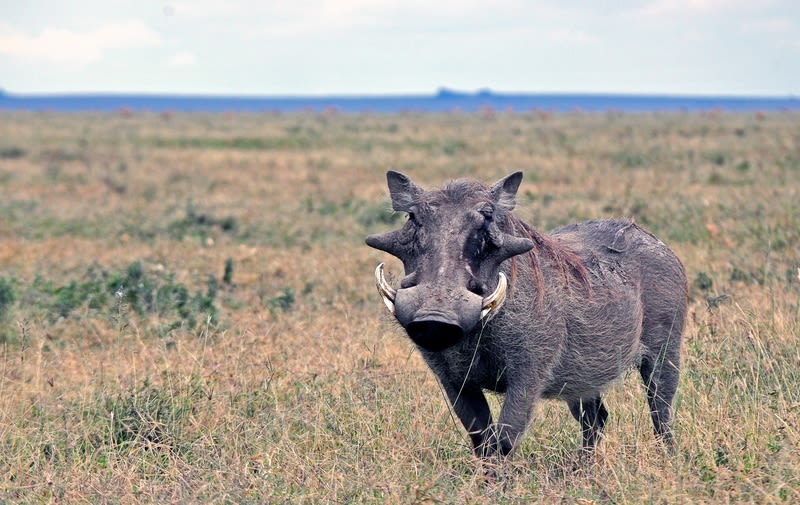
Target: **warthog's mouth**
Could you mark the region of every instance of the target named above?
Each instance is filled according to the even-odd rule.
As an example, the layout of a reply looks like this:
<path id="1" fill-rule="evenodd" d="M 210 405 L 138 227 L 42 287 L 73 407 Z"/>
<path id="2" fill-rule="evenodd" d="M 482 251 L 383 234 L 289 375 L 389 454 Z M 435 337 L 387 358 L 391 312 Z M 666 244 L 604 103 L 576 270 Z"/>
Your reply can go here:
<path id="1" fill-rule="evenodd" d="M 424 349 L 431 351 L 440 351 L 448 348 L 458 343 L 464 336 L 464 331 L 459 325 L 451 322 L 445 321 L 438 317 L 432 315 L 419 320 L 415 320 L 407 325 L 406 330 L 412 341 Z"/>
<path id="2" fill-rule="evenodd" d="M 464 336 L 464 327 L 450 315 L 439 312 L 424 312 L 426 313 L 417 314 L 414 320 L 405 325 L 406 332 L 413 342 L 424 349 L 431 351 L 440 351 L 456 345 Z"/>

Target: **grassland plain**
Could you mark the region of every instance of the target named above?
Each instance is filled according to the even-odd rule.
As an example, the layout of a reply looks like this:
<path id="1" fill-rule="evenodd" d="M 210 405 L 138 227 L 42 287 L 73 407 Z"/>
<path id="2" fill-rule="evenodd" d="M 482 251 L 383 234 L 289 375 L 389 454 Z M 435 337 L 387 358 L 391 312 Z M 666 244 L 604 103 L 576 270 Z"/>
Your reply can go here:
<path id="1" fill-rule="evenodd" d="M 484 112 L 480 114 L 112 114 L 0 113 L 0 503 L 616 503 L 796 503 L 800 498 L 800 251 L 800 117 L 797 113 L 517 114 Z M 383 174 L 388 167 L 403 171 L 427 187 L 464 175 L 491 182 L 513 170 L 526 171 L 516 213 L 542 230 L 588 218 L 629 216 L 655 232 L 683 258 L 690 281 L 690 309 L 683 352 L 684 370 L 676 404 L 677 452 L 670 456 L 658 454 L 641 386 L 631 373 L 608 391 L 609 425 L 594 462 L 574 471 L 579 429 L 562 403 L 545 402 L 538 407 L 526 440 L 511 459 L 501 484 L 484 485 L 463 430 L 453 419 L 436 382 L 401 331 L 387 318 L 372 285 L 372 269 L 382 260 L 396 280 L 402 272 L 400 263 L 363 245 L 363 236 L 395 227 L 404 217 L 391 214 Z"/>

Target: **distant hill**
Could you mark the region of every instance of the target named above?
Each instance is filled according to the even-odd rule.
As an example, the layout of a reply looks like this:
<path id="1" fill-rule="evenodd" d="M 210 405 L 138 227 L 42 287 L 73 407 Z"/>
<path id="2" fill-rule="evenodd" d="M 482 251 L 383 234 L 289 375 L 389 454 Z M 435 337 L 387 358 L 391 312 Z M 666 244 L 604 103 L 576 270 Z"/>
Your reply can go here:
<path id="1" fill-rule="evenodd" d="M 0 110 L 111 111 L 120 109 L 160 111 L 280 111 L 285 112 L 307 110 L 315 111 L 332 110 L 351 112 L 451 111 L 458 110 L 467 112 L 485 109 L 508 110 L 520 112 L 534 109 L 563 112 L 576 110 L 589 111 L 604 111 L 613 110 L 635 112 L 670 110 L 767 110 L 800 109 L 800 98 L 790 97 L 707 96 L 604 94 L 550 94 L 496 93 L 486 88 L 473 93 L 441 88 L 433 95 L 323 96 L 236 96 L 148 94 L 19 94 L 0 91 Z"/>

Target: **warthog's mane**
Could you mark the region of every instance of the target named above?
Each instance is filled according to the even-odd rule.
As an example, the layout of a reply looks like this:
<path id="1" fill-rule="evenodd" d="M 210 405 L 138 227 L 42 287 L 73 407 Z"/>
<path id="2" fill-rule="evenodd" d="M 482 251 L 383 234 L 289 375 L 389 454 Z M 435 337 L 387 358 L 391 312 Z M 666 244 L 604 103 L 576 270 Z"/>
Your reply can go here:
<path id="1" fill-rule="evenodd" d="M 494 218 L 501 230 L 515 236 L 529 238 L 534 242 L 534 247 L 524 255 L 528 260 L 537 294 L 537 304 L 542 305 L 544 298 L 544 283 L 543 262 L 546 261 L 553 265 L 567 287 L 576 284 L 590 296 L 592 290 L 588 272 L 581 259 L 572 251 L 559 242 L 552 239 L 534 228 L 513 214 L 510 209 L 514 207 L 513 197 L 501 197 L 499 202 L 494 199 L 489 189 L 480 182 L 467 179 L 459 179 L 448 183 L 439 191 L 429 191 L 424 194 L 425 203 L 462 203 L 473 202 L 477 204 L 483 202 L 495 205 Z M 511 257 L 511 276 L 510 281 L 512 288 L 516 282 L 518 266 L 517 261 L 518 257 Z"/>
<path id="2" fill-rule="evenodd" d="M 543 259 L 547 259 L 555 266 L 563 281 L 569 287 L 575 281 L 590 297 L 592 290 L 588 272 L 581 259 L 573 252 L 560 243 L 550 238 L 509 212 L 505 215 L 506 227 L 506 232 L 516 236 L 521 236 L 529 238 L 534 241 L 534 247 L 525 255 L 528 259 L 537 292 L 537 303 L 542 306 L 544 294 L 544 276 L 542 266 Z M 516 275 L 517 264 L 516 263 L 517 257 L 511 258 L 512 284 Z"/>

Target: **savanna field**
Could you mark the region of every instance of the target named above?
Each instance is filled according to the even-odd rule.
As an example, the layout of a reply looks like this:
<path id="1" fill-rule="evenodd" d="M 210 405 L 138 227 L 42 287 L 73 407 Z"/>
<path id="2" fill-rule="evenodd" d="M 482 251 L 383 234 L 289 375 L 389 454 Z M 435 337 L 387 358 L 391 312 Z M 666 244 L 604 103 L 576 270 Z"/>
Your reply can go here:
<path id="1" fill-rule="evenodd" d="M 46 113 L 0 112 L 0 503 L 611 503 L 798 503 L 800 489 L 800 113 L 502 113 L 335 114 Z M 401 329 L 390 320 L 374 288 L 373 268 L 383 260 L 395 285 L 403 274 L 400 261 L 363 245 L 364 236 L 398 227 L 406 217 L 391 213 L 384 173 L 391 167 L 429 188 L 451 178 L 472 177 L 490 183 L 515 170 L 525 171 L 515 214 L 542 230 L 591 218 L 630 216 L 673 248 L 686 266 L 690 297 L 683 351 L 683 372 L 675 406 L 676 453 L 663 454 L 654 439 L 641 381 L 635 371 L 616 382 L 605 398 L 611 416 L 594 460 L 576 468 L 580 431 L 564 403 L 539 403 L 527 436 L 499 482 L 486 484 L 462 426 L 451 414 L 439 386 Z"/>

